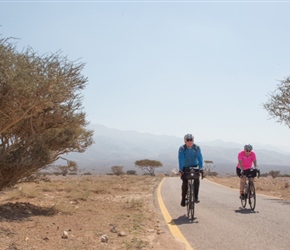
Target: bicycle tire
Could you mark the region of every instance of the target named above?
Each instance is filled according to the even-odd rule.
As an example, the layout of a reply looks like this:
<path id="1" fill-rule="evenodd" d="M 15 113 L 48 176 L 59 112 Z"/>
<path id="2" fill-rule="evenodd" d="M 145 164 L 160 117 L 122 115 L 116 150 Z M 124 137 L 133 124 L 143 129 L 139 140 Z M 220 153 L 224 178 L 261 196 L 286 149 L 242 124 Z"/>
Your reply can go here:
<path id="1" fill-rule="evenodd" d="M 190 194 L 189 205 L 190 203 L 189 208 L 189 219 L 193 220 L 194 218 L 195 202 L 194 197 L 194 193 L 193 184 L 191 181 L 190 186 L 191 186 L 190 189 Z"/>
<path id="2" fill-rule="evenodd" d="M 187 209 L 187 215 L 189 218 L 190 209 L 189 208 L 190 204 L 189 200 L 190 194 L 190 187 L 188 184 L 188 188 L 187 193 L 185 200 Z"/>
<path id="3" fill-rule="evenodd" d="M 249 204 L 252 211 L 254 211 L 256 204 L 256 197 L 255 186 L 253 181 L 249 181 L 249 187 L 248 194 Z"/>

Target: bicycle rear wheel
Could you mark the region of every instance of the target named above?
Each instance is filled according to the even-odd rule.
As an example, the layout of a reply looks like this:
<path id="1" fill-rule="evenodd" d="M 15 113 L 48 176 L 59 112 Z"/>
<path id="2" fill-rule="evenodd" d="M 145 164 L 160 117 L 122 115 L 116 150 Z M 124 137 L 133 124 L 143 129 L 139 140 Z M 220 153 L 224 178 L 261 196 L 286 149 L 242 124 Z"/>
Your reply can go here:
<path id="1" fill-rule="evenodd" d="M 256 198 L 255 187 L 253 181 L 250 181 L 249 184 L 248 196 L 249 202 L 250 207 L 252 211 L 254 211 L 256 204 Z"/>
<path id="2" fill-rule="evenodd" d="M 244 188 L 244 199 L 241 199 L 241 204 L 243 208 L 245 208 L 247 204 L 247 196 L 248 198 L 247 190 L 248 189 Z"/>

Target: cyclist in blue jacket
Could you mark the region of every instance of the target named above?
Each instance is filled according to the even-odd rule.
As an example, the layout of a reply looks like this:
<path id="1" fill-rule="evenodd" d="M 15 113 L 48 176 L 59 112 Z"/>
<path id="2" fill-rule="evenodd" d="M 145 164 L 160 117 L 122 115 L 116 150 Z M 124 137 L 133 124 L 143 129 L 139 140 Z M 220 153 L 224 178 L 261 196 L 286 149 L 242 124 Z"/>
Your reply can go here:
<path id="1" fill-rule="evenodd" d="M 180 147 L 178 152 L 179 170 L 179 174 L 182 180 L 182 195 L 181 206 L 185 207 L 185 198 L 187 193 L 188 185 L 188 179 L 186 179 L 184 174 L 185 168 L 192 167 L 196 168 L 197 170 L 201 170 L 202 174 L 202 178 L 203 176 L 203 158 L 200 147 L 198 145 L 194 144 L 194 138 L 191 134 L 187 134 L 184 136 L 184 140 L 185 144 Z M 198 204 L 199 201 L 198 196 L 199 192 L 199 188 L 200 182 L 199 178 L 194 180 L 195 199 Z"/>

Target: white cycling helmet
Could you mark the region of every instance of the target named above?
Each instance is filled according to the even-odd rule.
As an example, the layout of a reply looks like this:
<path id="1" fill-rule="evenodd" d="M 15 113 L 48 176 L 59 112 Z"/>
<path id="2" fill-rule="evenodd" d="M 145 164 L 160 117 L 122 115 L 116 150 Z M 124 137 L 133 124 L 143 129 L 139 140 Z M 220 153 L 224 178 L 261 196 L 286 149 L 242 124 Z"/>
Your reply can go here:
<path id="1" fill-rule="evenodd" d="M 195 138 L 191 135 L 193 134 L 186 134 L 184 137 L 184 141 L 191 140 L 193 140 Z"/>

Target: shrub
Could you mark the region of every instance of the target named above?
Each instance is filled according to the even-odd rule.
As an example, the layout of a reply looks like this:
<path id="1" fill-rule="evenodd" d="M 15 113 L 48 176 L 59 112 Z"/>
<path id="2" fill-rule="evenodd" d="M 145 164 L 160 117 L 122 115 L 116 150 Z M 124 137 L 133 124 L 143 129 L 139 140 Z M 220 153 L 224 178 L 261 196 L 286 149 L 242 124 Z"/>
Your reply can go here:
<path id="1" fill-rule="evenodd" d="M 134 170 L 129 170 L 125 173 L 128 175 L 136 175 L 136 171 Z"/>
<path id="2" fill-rule="evenodd" d="M 269 172 L 270 177 L 271 175 L 274 180 L 278 175 L 279 175 L 280 171 L 276 171 L 272 170 Z"/>

